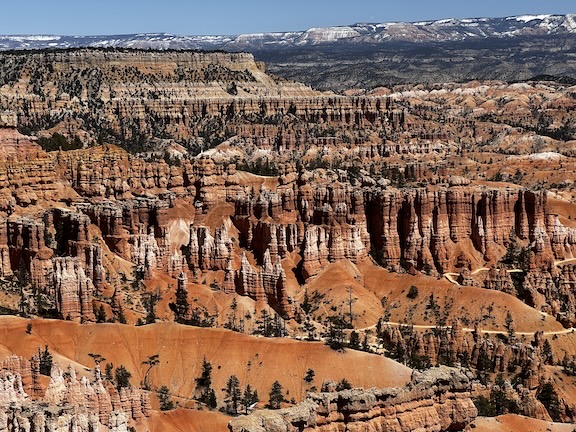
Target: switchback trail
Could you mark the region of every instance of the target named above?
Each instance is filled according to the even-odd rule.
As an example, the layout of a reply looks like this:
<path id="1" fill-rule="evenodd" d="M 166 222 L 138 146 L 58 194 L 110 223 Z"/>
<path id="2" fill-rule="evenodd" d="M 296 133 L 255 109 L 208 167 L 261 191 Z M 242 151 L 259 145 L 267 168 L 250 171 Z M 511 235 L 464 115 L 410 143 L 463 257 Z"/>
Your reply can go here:
<path id="1" fill-rule="evenodd" d="M 388 321 L 382 323 L 382 325 L 399 326 L 409 326 L 415 329 L 420 329 L 424 330 L 429 329 L 434 329 L 440 326 L 432 325 L 412 325 L 404 323 L 392 322 Z M 553 331 L 544 331 L 542 335 L 556 335 L 572 333 L 576 330 L 573 326 L 570 328 Z M 501 334 L 506 335 L 508 332 L 505 330 L 487 330 L 479 329 L 480 333 L 491 334 Z M 536 331 L 531 332 L 515 332 L 516 335 L 525 336 L 533 336 Z M 374 329 L 377 325 L 373 325 L 368 327 L 354 330 L 361 331 Z M 473 332 L 475 329 L 464 327 L 462 330 L 466 332 Z M 450 328 L 450 326 L 445 326 L 441 328 Z"/>

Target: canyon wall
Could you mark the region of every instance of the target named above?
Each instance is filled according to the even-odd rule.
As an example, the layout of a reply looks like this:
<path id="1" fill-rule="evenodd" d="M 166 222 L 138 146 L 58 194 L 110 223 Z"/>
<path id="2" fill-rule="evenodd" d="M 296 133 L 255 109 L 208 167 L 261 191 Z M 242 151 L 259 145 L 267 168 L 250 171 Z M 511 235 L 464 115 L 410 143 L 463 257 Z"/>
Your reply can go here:
<path id="1" fill-rule="evenodd" d="M 471 399 L 472 385 L 471 377 L 462 370 L 441 367 L 428 370 L 421 374 L 415 373 L 411 383 L 405 388 L 373 389 L 368 390 L 354 389 L 331 393 L 313 393 L 302 403 L 293 407 L 275 411 L 259 411 L 247 416 L 242 416 L 230 422 L 229 427 L 230 432 L 286 432 L 300 430 L 326 432 L 342 430 L 353 431 L 372 431 L 383 430 L 395 432 L 461 430 L 476 417 L 477 411 Z"/>
<path id="2" fill-rule="evenodd" d="M 32 430 L 36 431 L 51 430 L 59 431 L 72 430 L 79 432 L 92 432 L 102 430 L 113 432 L 127 432 L 129 425 L 140 424 L 150 415 L 151 408 L 148 392 L 132 387 L 117 389 L 108 381 L 101 376 L 99 368 L 95 367 L 92 379 L 85 377 L 77 377 L 75 369 L 70 366 L 65 374 L 57 364 L 53 366 L 49 382 L 44 386 L 40 384 L 38 369 L 38 357 L 33 357 L 31 362 L 13 355 L 2 362 L 3 369 L 0 376 L 0 431 Z"/>
<path id="3" fill-rule="evenodd" d="M 401 189 L 363 179 L 361 183 L 344 171 L 319 169 L 311 171 L 299 170 L 292 164 L 280 164 L 281 175 L 264 183 L 259 177 L 236 170 L 233 164 L 224 165 L 205 157 L 185 161 L 177 167 L 163 162 L 146 162 L 112 146 L 66 152 L 43 153 L 33 142 L 25 143 L 35 149 L 26 160 L 11 162 L 11 169 L 28 173 L 31 160 L 51 175 L 45 180 L 11 178 L 0 191 L 18 208 L 39 206 L 24 203 L 19 196 L 42 196 L 43 203 L 66 203 L 70 208 L 56 208 L 25 216 L 12 215 L 0 221 L 0 252 L 3 276 L 24 270 L 30 273 L 34 286 L 54 299 L 58 314 L 72 319 L 92 320 L 91 297 L 107 283 L 102 257 L 104 248 L 133 263 L 149 279 L 156 270 L 176 277 L 184 270 L 196 281 L 209 271 L 225 271 L 225 289 L 268 301 L 284 317 L 294 317 L 294 302 L 287 293 L 282 261 L 295 252 L 301 256 L 299 271 L 304 280 L 318 274 L 327 264 L 347 259 L 357 264 L 369 260 L 369 255 L 390 269 L 440 274 L 456 270 L 464 273 L 486 265 L 497 265 L 513 244 L 527 248 L 523 262 L 510 263 L 524 271 L 524 289 L 518 293 L 511 284 L 485 282 L 487 287 L 508 291 L 569 324 L 575 320 L 576 304 L 570 285 L 575 275 L 569 262 L 560 269 L 554 263 L 576 256 L 576 230 L 562 225 L 558 218 L 547 210 L 547 192 L 454 184 Z M 187 202 L 187 228 L 175 228 L 172 212 L 177 202 Z M 229 217 L 214 225 L 209 216 L 226 204 Z M 240 258 L 245 251 L 253 255 L 254 263 Z M 47 184 L 58 185 L 48 197 L 45 192 Z M 550 280 L 558 288 L 549 290 Z"/>

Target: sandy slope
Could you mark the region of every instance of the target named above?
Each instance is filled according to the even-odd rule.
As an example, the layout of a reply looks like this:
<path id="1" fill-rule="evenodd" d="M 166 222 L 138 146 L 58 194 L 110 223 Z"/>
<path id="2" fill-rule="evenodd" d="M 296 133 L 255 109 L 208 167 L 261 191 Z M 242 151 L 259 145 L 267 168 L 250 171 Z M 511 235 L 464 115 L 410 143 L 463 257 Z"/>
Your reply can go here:
<path id="1" fill-rule="evenodd" d="M 471 322 L 477 319 L 481 322 L 481 328 L 487 330 L 504 330 L 506 312 L 510 310 L 517 331 L 531 333 L 539 330 L 548 331 L 563 331 L 562 325 L 554 319 L 532 308 L 513 296 L 502 292 L 472 287 L 457 286 L 444 279 L 438 279 L 419 274 L 414 276 L 407 274 L 392 273 L 378 266 L 368 264 L 359 266 L 364 277 L 363 282 L 367 290 L 371 292 L 378 298 L 386 297 L 388 306 L 392 304 L 390 321 L 399 322 L 407 322 L 407 317 L 412 317 L 413 324 L 430 325 L 436 324 L 435 315 L 426 313 L 430 295 L 434 294 L 434 302 L 440 306 L 440 312 L 445 313 L 447 304 L 452 304 L 449 308 L 449 316 L 467 319 Z M 418 288 L 418 297 L 414 300 L 407 299 L 407 294 L 412 284 Z"/>
<path id="2" fill-rule="evenodd" d="M 572 424 L 567 424 L 548 422 L 521 416 L 509 414 L 493 418 L 479 417 L 474 422 L 475 428 L 469 427 L 465 430 L 468 432 L 553 432 L 571 432 L 575 429 L 576 425 Z"/>
<path id="3" fill-rule="evenodd" d="M 154 412 L 148 421 L 149 432 L 211 432 L 228 431 L 227 427 L 230 417 L 218 412 L 214 412 L 179 409 L 167 412 Z"/>
<path id="4" fill-rule="evenodd" d="M 195 384 L 194 378 L 200 376 L 202 357 L 206 357 L 213 367 L 213 387 L 218 392 L 223 388 L 228 377 L 233 374 L 237 375 L 242 386 L 248 384 L 257 389 L 262 399 L 266 398 L 273 382 L 278 379 L 287 391 L 287 398 L 299 400 L 307 391 L 303 378 L 308 368 L 315 370 L 316 378 L 312 385 L 320 387 L 324 380 L 336 381 L 346 377 L 354 386 L 367 387 L 401 386 L 409 380 L 411 372 L 409 368 L 381 356 L 355 351 L 337 352 L 318 342 L 311 343 L 284 339 L 274 339 L 248 336 L 221 329 L 205 329 L 169 323 L 161 323 L 139 327 L 115 324 L 97 324 L 83 325 L 57 320 L 32 320 L 32 334 L 26 335 L 25 328 L 29 320 L 13 317 L 0 317 L 0 345 L 17 354 L 29 357 L 46 344 L 63 363 L 71 362 L 79 369 L 93 367 L 89 353 L 99 353 L 116 366 L 124 364 L 133 375 L 132 381 L 135 385 L 141 381 L 146 368 L 140 364 L 153 354 L 160 354 L 160 365 L 151 372 L 150 378 L 154 386 L 166 385 L 177 395 L 187 398 L 194 392 Z"/>

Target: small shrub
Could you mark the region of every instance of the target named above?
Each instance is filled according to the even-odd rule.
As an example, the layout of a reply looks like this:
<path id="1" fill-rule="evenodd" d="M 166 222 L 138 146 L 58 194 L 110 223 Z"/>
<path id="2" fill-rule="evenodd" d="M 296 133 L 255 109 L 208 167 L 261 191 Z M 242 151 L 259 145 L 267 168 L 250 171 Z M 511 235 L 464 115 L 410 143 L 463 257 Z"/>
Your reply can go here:
<path id="1" fill-rule="evenodd" d="M 417 287 L 413 285 L 409 288 L 409 290 L 407 296 L 407 298 L 412 299 L 412 300 L 417 298 L 419 294 L 419 291 Z"/>
<path id="2" fill-rule="evenodd" d="M 174 404 L 172 400 L 170 398 L 170 393 L 168 387 L 164 385 L 165 386 L 161 386 L 158 390 L 158 397 L 160 404 L 160 409 L 161 411 L 165 411 L 174 409 Z"/>

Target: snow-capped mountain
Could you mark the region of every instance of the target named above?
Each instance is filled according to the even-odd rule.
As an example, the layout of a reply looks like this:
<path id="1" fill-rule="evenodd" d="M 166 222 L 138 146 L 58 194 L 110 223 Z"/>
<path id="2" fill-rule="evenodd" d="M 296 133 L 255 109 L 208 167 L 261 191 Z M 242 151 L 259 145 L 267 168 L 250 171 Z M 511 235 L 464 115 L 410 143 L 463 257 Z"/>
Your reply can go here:
<path id="1" fill-rule="evenodd" d="M 304 31 L 244 34 L 235 36 L 182 36 L 163 33 L 153 33 L 122 35 L 90 36 L 26 35 L 0 36 L 0 49 L 31 49 L 54 48 L 101 47 L 149 48 L 160 49 L 214 49 L 254 51 L 271 50 L 294 47 L 310 47 L 334 44 L 381 44 L 387 42 L 452 42 L 479 39 L 524 37 L 569 34 L 576 34 L 576 13 L 566 15 L 529 15 L 501 18 L 447 19 L 409 23 L 397 22 L 375 24 L 361 23 L 348 26 L 313 28 Z"/>

